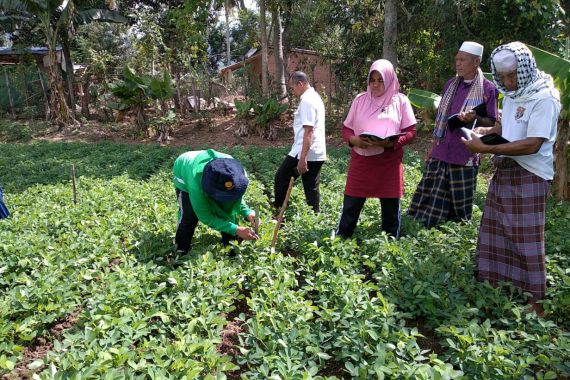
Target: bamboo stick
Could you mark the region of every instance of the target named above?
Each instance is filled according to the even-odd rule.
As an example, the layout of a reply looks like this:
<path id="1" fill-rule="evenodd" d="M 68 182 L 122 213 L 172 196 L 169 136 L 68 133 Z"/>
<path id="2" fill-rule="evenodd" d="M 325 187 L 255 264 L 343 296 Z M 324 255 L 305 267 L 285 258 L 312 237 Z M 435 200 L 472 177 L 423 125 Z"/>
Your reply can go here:
<path id="1" fill-rule="evenodd" d="M 283 220 L 284 213 L 287 206 L 295 179 L 296 178 L 292 177 L 291 176 L 287 192 L 285 198 L 285 199 L 280 209 L 280 211 L 278 215 L 277 222 L 275 226 L 271 243 L 271 253 L 275 252 L 275 248 L 279 229 L 281 224 Z"/>
<path id="2" fill-rule="evenodd" d="M 77 198 L 76 179 L 75 166 L 76 165 L 72 164 L 71 169 L 72 182 L 73 194 L 73 202 L 76 206 L 77 202 Z"/>
<path id="3" fill-rule="evenodd" d="M 260 221 L 259 212 L 259 205 L 257 205 L 255 209 L 255 226 L 254 231 L 256 235 L 259 235 L 259 225 Z"/>

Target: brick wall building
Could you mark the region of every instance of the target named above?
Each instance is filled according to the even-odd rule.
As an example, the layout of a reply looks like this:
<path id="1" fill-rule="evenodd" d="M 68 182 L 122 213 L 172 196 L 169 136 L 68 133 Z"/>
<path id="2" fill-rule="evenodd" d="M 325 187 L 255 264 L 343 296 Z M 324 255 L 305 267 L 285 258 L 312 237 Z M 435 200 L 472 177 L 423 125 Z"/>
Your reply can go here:
<path id="1" fill-rule="evenodd" d="M 337 84 L 335 75 L 330 65 L 330 61 L 313 51 L 293 48 L 288 55 L 288 60 L 286 78 L 291 73 L 295 71 L 303 71 L 309 76 L 312 86 L 316 88 L 318 92 L 324 92 L 330 97 L 336 93 Z M 243 61 L 225 67 L 221 69 L 221 76 L 227 84 L 235 71 L 245 67 L 249 74 L 252 81 L 252 85 L 260 87 L 261 79 L 261 49 L 252 50 Z M 271 83 L 274 83 L 275 74 L 276 70 L 274 56 L 274 50 L 270 47 L 268 50 L 268 72 Z"/>

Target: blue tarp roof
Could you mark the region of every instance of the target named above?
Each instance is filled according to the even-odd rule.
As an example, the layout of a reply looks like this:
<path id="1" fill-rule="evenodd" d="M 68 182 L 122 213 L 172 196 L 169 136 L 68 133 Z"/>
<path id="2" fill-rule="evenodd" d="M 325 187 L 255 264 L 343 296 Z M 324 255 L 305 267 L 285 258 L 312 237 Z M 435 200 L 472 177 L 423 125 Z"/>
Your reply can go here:
<path id="1" fill-rule="evenodd" d="M 0 55 L 12 55 L 31 54 L 45 55 L 49 52 L 47 47 L 33 47 L 21 49 L 19 48 L 15 49 L 10 47 L 0 47 Z M 55 51 L 61 51 L 62 49 L 61 47 L 57 47 Z"/>

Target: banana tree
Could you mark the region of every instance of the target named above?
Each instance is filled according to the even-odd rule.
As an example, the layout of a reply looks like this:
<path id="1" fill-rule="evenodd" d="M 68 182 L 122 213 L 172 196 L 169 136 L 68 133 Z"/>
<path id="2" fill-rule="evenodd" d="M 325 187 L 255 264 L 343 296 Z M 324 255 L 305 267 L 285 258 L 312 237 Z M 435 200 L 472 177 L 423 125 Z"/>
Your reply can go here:
<path id="1" fill-rule="evenodd" d="M 32 19 L 36 22 L 39 30 L 45 39 L 48 50 L 48 82 L 50 90 L 50 117 L 53 122 L 62 126 L 71 124 L 75 122 L 65 100 L 64 91 L 59 70 L 57 66 L 57 58 L 56 53 L 57 37 L 61 28 L 67 27 L 67 22 L 70 18 L 70 14 L 74 9 L 73 1 L 70 1 L 65 4 L 62 0 L 0 0 L 1 15 L 3 18 L 16 17 Z"/>
<path id="2" fill-rule="evenodd" d="M 66 77 L 68 88 L 69 101 L 68 105 L 72 108 L 73 117 L 76 118 L 75 109 L 74 86 L 74 79 L 73 64 L 70 50 L 71 42 L 75 35 L 75 31 L 78 26 L 88 24 L 94 22 L 119 23 L 125 24 L 128 21 L 126 17 L 113 10 L 105 9 L 97 9 L 90 8 L 86 9 L 78 9 L 73 16 L 73 27 L 61 31 L 61 39 L 63 55 L 65 62 L 66 68 L 70 68 L 66 72 Z"/>
<path id="3" fill-rule="evenodd" d="M 77 23 L 87 20 L 99 20 L 104 18 L 105 10 L 98 10 L 78 11 L 79 0 L 0 0 L 0 19 L 13 21 L 17 29 L 18 22 L 29 22 L 36 26 L 38 31 L 42 34 L 48 49 L 48 65 L 47 70 L 50 93 L 50 108 L 49 112 L 52 122 L 63 127 L 75 123 L 75 119 L 66 102 L 62 79 L 57 60 L 56 47 L 61 39 L 61 34 L 69 34 Z M 72 72 L 72 66 L 67 70 Z"/>
<path id="4" fill-rule="evenodd" d="M 441 100 L 441 96 L 437 94 L 427 91 L 414 88 L 411 88 L 408 94 L 408 97 L 412 105 L 417 108 L 421 110 L 421 116 L 424 126 L 432 123 L 437 109 Z"/>
<path id="5" fill-rule="evenodd" d="M 121 111 L 133 110 L 136 115 L 136 124 L 142 130 L 146 129 L 147 123 L 144 112 L 145 108 L 150 104 L 151 100 L 158 100 L 162 103 L 164 112 L 166 112 L 165 101 L 174 97 L 174 91 L 169 73 L 164 70 L 162 79 L 155 78 L 145 75 L 139 76 L 127 66 L 124 69 L 122 79 L 117 82 L 110 85 L 111 92 L 119 101 L 110 105 L 111 107 Z"/>
<path id="6" fill-rule="evenodd" d="M 413 88 L 408 92 L 408 97 L 411 103 L 416 107 L 422 109 L 426 109 L 430 110 L 435 111 L 439 105 L 440 99 L 441 101 L 441 96 L 432 92 Z"/>
<path id="7" fill-rule="evenodd" d="M 570 61 L 551 53 L 532 46 L 528 46 L 535 57 L 538 67 L 549 74 L 553 77 L 554 83 L 560 92 L 562 108 L 559 119 L 558 126 L 557 137 L 555 145 L 555 166 L 554 193 L 559 200 L 570 200 L 569 182 L 570 178 L 568 162 L 569 156 L 570 118 Z"/>

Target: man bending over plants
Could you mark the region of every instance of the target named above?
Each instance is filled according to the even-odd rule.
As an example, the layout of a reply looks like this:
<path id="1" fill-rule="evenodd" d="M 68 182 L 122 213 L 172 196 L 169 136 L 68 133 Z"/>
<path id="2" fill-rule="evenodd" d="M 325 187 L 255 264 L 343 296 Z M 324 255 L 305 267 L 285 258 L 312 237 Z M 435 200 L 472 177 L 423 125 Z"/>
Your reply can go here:
<path id="1" fill-rule="evenodd" d="M 179 253 L 185 253 L 190 250 L 194 232 L 199 221 L 222 233 L 222 245 L 228 245 L 231 240 L 253 240 L 258 238 L 253 229 L 237 225 L 239 215 L 245 218 L 255 227 L 255 214 L 242 199 L 249 183 L 244 169 L 240 162 L 229 155 L 209 149 L 204 151 L 189 151 L 179 156 L 175 161 L 173 169 L 173 180 L 179 204 L 179 217 L 175 240 L 176 248 Z"/>

